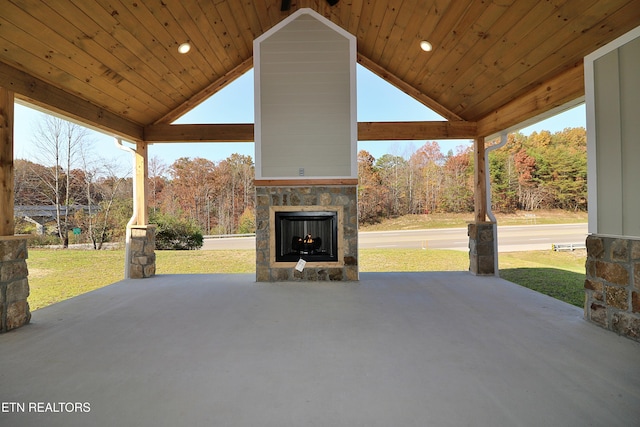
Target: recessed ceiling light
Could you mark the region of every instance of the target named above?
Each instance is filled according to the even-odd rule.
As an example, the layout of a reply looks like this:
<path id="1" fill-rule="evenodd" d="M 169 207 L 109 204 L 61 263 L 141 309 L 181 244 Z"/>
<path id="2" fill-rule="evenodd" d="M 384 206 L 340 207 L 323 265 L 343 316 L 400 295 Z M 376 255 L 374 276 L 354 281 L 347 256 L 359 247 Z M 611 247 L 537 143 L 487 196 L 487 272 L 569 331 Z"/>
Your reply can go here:
<path id="1" fill-rule="evenodd" d="M 424 40 L 420 42 L 420 47 L 423 51 L 427 51 L 427 52 L 432 50 L 432 45 L 428 41 Z"/>
<path id="2" fill-rule="evenodd" d="M 178 50 L 179 53 L 184 54 L 188 53 L 190 51 L 191 47 L 190 43 L 186 42 L 179 45 Z"/>

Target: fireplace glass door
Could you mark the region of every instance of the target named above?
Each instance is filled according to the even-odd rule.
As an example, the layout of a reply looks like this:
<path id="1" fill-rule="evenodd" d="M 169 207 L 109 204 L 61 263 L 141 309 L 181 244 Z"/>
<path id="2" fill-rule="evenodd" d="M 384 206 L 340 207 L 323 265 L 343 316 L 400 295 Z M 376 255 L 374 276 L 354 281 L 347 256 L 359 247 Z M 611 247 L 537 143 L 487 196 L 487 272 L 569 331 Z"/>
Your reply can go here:
<path id="1" fill-rule="evenodd" d="M 276 262 L 296 262 L 301 258 L 308 262 L 321 261 L 337 261 L 337 212 L 327 211 L 316 211 L 310 212 L 275 212 L 275 232 Z"/>

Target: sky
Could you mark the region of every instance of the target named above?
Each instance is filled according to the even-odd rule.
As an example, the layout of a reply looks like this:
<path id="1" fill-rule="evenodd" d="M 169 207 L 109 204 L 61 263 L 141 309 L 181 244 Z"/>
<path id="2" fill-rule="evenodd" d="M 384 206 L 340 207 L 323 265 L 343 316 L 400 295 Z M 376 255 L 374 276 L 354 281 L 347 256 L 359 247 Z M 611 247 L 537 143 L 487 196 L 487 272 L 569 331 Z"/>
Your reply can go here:
<path id="1" fill-rule="evenodd" d="M 421 121 L 444 120 L 442 117 L 358 64 L 357 71 L 357 121 Z M 254 123 L 253 87 L 253 71 L 252 69 L 175 122 L 180 124 L 221 123 Z M 234 153 L 249 155 L 255 160 L 254 143 L 162 143 L 149 146 L 149 158 L 156 156 L 168 166 L 181 157 L 203 157 L 215 162 L 222 160 Z M 37 158 L 34 144 L 35 130 L 46 114 L 17 103 L 15 107 L 14 158 L 33 159 Z M 569 127 L 586 127 L 586 116 L 584 104 L 519 131 L 528 136 L 535 131 L 547 130 L 553 133 Z M 402 156 L 407 158 L 427 141 L 366 141 L 358 143 L 358 150 L 368 150 L 376 159 L 387 153 Z M 130 154 L 116 148 L 113 137 L 94 131 L 89 131 L 94 153 L 104 159 L 113 159 L 119 162 L 129 162 Z M 438 142 L 444 154 L 452 149 L 455 153 L 457 147 L 472 145 L 471 140 L 444 140 Z"/>

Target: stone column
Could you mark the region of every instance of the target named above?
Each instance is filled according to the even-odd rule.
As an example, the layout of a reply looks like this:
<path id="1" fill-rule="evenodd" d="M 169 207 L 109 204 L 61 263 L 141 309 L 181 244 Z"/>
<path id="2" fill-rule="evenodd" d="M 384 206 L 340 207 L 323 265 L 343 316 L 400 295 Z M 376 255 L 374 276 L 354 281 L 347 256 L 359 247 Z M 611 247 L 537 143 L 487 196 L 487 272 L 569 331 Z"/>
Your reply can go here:
<path id="1" fill-rule="evenodd" d="M 584 315 L 586 319 L 600 326 L 640 342 L 640 240 L 591 235 L 586 238 L 587 255 L 586 268 Z"/>
<path id="2" fill-rule="evenodd" d="M 155 275 L 156 268 L 155 245 L 155 237 L 156 225 L 135 225 L 131 227 L 130 256 L 130 278 L 147 278 Z"/>
<path id="3" fill-rule="evenodd" d="M 495 232 L 495 225 L 491 222 L 476 222 L 468 224 L 469 248 L 469 254 L 470 264 L 469 271 L 475 275 L 496 275 L 495 265 L 494 240 L 496 239 Z"/>
<path id="4" fill-rule="evenodd" d="M 0 236 L 0 332 L 5 332 L 19 327 L 29 323 L 31 316 L 27 299 L 29 295 L 28 270 L 26 261 L 28 256 L 27 249 L 27 239 L 22 236 Z"/>

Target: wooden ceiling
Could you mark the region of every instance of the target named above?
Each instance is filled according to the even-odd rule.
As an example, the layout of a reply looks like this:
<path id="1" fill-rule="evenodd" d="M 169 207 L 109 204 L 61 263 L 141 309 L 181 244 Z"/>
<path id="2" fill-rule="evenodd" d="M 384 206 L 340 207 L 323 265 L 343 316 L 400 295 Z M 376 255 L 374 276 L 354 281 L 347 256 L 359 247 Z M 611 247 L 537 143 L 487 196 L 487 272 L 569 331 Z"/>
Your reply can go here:
<path id="1" fill-rule="evenodd" d="M 17 98 L 126 137 L 141 139 L 157 125 L 167 125 L 252 67 L 252 41 L 300 7 L 310 7 L 357 37 L 359 62 L 451 121 L 476 122 L 485 134 L 583 95 L 582 57 L 640 24 L 640 0 L 341 0 L 331 7 L 326 0 L 292 0 L 288 11 L 281 11 L 282 0 L 0 0 L 0 85 L 14 92 Z M 189 41 L 193 48 L 186 56 L 177 52 L 178 44 Z M 432 52 L 422 52 L 419 41 L 428 40 L 434 47 Z"/>

